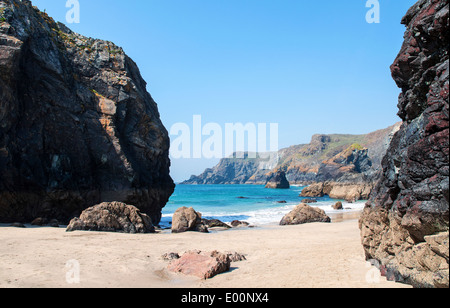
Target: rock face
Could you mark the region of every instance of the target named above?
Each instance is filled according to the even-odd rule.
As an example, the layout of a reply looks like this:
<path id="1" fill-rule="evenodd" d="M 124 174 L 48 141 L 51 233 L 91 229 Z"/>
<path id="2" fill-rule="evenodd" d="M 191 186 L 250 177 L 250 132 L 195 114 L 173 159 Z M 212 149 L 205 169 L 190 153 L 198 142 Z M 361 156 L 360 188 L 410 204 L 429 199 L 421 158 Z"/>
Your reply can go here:
<path id="1" fill-rule="evenodd" d="M 111 232 L 136 233 L 153 233 L 155 230 L 150 217 L 140 212 L 136 207 L 118 202 L 114 202 L 108 203 L 106 202 L 87 209 L 83 211 L 80 217 L 72 219 L 67 228 L 67 232 L 78 231 L 96 231 Z"/>
<path id="2" fill-rule="evenodd" d="M 181 233 L 190 231 L 207 233 L 208 229 L 202 220 L 202 214 L 197 212 L 192 208 L 183 207 L 178 209 L 177 209 L 173 215 L 172 222 L 172 233 Z"/>
<path id="3" fill-rule="evenodd" d="M 347 201 L 352 202 L 359 200 L 367 200 L 369 197 L 371 192 L 375 185 L 375 183 L 370 181 L 371 182 L 358 182 L 354 183 L 350 182 L 321 182 L 314 184 L 304 188 L 299 196 L 304 197 L 321 197 L 327 194 L 330 198 L 337 199 L 342 199 Z"/>
<path id="4" fill-rule="evenodd" d="M 85 37 L 73 32 L 33 6 L 26 0 L 0 0 L 0 221 L 31 221 L 38 217 L 58 220 L 66 223 L 85 209 L 101 202 L 121 201 L 135 206 L 150 216 L 155 225 L 160 221 L 162 209 L 173 192 L 174 184 L 169 175 L 169 142 L 168 133 L 161 122 L 156 104 L 146 89 L 146 85 L 136 65 L 120 48 L 110 42 Z"/>
<path id="5" fill-rule="evenodd" d="M 358 144 L 353 144 L 348 148 L 322 163 L 319 168 L 317 174 L 317 182 L 303 189 L 300 196 L 305 197 L 321 197 L 325 195 L 335 199 L 344 199 L 350 202 L 361 200 L 367 200 L 373 188 L 374 188 L 378 173 L 373 167 L 373 163 L 368 154 L 368 149 Z"/>
<path id="6" fill-rule="evenodd" d="M 393 78 L 402 90 L 399 100 L 399 115 L 405 122 L 392 141 L 383 162 L 383 171 L 381 179 L 373 192 L 360 220 L 362 240 L 367 259 L 377 259 L 389 278 L 412 284 L 417 287 L 448 287 L 449 265 L 448 253 L 449 207 L 449 95 L 449 59 L 448 55 L 449 7 L 448 1 L 440 0 L 420 0 L 407 13 L 401 22 L 407 27 L 404 43 L 399 54 L 391 68 Z"/>
<path id="7" fill-rule="evenodd" d="M 198 251 L 191 251 L 184 254 L 178 259 L 169 264 L 168 269 L 173 272 L 180 273 L 187 275 L 195 276 L 202 279 L 208 279 L 212 278 L 218 274 L 226 272 L 230 270 L 231 259 L 227 254 L 223 254 L 216 251 L 210 252 L 209 253 Z"/>
<path id="8" fill-rule="evenodd" d="M 289 189 L 290 187 L 289 181 L 286 179 L 286 175 L 284 171 L 278 171 L 272 175 L 268 180 L 265 187 L 267 188 L 274 189 Z"/>
<path id="9" fill-rule="evenodd" d="M 321 222 L 327 223 L 331 222 L 331 218 L 327 216 L 323 210 L 318 208 L 312 207 L 306 204 L 301 204 L 297 205 L 295 209 L 283 217 L 279 225 L 296 225 L 308 223 Z"/>
<path id="10" fill-rule="evenodd" d="M 212 168 L 208 168 L 201 174 L 197 176 L 193 175 L 189 180 L 184 182 L 183 184 L 245 184 L 253 174 L 255 174 L 258 170 L 260 158 L 249 158 L 248 153 L 243 153 L 243 159 L 235 158 L 227 158 L 220 160 L 219 164 Z"/>

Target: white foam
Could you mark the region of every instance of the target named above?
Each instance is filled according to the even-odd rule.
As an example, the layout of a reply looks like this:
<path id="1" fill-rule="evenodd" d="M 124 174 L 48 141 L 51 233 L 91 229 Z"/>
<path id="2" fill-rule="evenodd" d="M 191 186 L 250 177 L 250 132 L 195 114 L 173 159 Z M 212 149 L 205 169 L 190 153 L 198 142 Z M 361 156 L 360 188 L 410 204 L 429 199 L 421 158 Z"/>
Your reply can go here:
<path id="1" fill-rule="evenodd" d="M 246 221 L 252 225 L 257 225 L 278 224 L 284 216 L 294 209 L 297 204 L 287 204 L 282 206 L 263 209 L 259 209 L 250 211 L 230 212 L 214 212 L 202 211 L 202 217 L 207 218 L 213 218 L 221 220 L 222 222 L 229 223 L 234 220 Z M 342 202 L 344 210 L 335 210 L 333 209 L 330 201 L 324 201 L 310 205 L 313 207 L 317 207 L 323 209 L 328 215 L 338 213 L 348 213 L 362 210 L 364 208 L 365 202 L 361 201 L 353 203 Z M 163 221 L 169 221 L 173 214 L 162 214 Z"/>

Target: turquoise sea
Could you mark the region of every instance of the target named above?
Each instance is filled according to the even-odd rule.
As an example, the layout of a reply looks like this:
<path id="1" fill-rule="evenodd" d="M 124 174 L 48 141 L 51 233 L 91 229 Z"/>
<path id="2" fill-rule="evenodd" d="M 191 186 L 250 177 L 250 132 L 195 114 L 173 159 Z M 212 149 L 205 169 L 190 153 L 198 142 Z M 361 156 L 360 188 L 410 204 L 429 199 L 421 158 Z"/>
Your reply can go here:
<path id="1" fill-rule="evenodd" d="M 202 213 L 202 218 L 213 219 L 218 219 L 224 222 L 230 222 L 234 220 L 239 220 L 246 221 L 254 225 L 261 225 L 279 223 L 283 216 L 291 211 L 295 206 L 301 202 L 304 198 L 299 196 L 304 186 L 293 186 L 289 189 L 267 189 L 262 185 L 177 185 L 174 193 L 166 206 L 162 211 L 163 217 L 161 222 L 161 226 L 169 226 L 174 212 L 179 208 L 184 206 L 188 207 L 192 207 L 198 212 Z M 342 201 L 345 211 L 343 212 L 358 211 L 364 208 L 365 201 L 361 201 L 354 203 L 348 203 L 343 200 L 332 199 L 327 196 L 319 198 L 314 198 L 319 202 L 312 204 L 312 206 L 321 208 L 329 214 L 339 212 L 332 209 L 332 206 L 338 201 Z M 286 201 L 286 203 L 278 203 L 281 201 Z"/>

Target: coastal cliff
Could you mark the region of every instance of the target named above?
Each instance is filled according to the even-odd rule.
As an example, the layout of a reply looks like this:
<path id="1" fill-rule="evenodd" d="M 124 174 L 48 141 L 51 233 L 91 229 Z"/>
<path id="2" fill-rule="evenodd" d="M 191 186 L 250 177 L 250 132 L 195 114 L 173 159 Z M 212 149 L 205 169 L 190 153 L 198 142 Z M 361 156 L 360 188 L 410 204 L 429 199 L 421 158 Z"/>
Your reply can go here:
<path id="1" fill-rule="evenodd" d="M 405 122 L 394 137 L 382 162 L 383 172 L 380 180 L 373 192 L 360 220 L 361 236 L 367 259 L 376 261 L 389 279 L 405 282 L 417 287 L 449 287 L 449 113 L 449 58 L 448 54 L 449 8 L 448 0 L 419 0 L 407 13 L 401 22 L 406 26 L 405 41 L 391 68 L 393 78 L 402 91 L 399 98 L 399 115 Z"/>
<path id="2" fill-rule="evenodd" d="M 136 64 L 117 46 L 110 42 L 85 37 L 75 33 L 36 8 L 27 0 L 0 0 L 0 222 L 29 222 L 36 218 L 57 219 L 63 223 L 80 214 L 84 209 L 102 202 L 119 201 L 134 205 L 150 216 L 154 224 L 159 223 L 162 209 L 173 192 L 174 184 L 169 174 L 169 141 L 168 134 L 161 121 L 157 106 L 146 89 L 146 85 Z"/>
<path id="3" fill-rule="evenodd" d="M 284 171 L 290 184 L 307 185 L 312 185 L 304 190 L 304 197 L 317 197 L 328 193 L 334 198 L 352 200 L 367 199 L 380 171 L 381 161 L 395 132 L 399 129 L 401 122 L 393 126 L 364 135 L 344 135 L 340 134 L 326 135 L 314 135 L 309 144 L 292 146 L 281 150 L 275 155 L 257 155 L 256 158 L 250 158 L 247 152 L 243 158 L 226 158 L 221 160 L 217 166 L 206 170 L 200 176 L 193 176 L 182 184 L 254 184 L 265 185 L 270 178 L 280 170 Z"/>

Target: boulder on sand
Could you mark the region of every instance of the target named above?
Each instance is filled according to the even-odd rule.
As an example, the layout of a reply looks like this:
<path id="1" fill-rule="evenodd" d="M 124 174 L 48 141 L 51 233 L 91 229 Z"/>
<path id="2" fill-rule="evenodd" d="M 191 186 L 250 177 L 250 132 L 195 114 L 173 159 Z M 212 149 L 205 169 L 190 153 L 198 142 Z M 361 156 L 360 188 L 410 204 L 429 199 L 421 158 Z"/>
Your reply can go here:
<path id="1" fill-rule="evenodd" d="M 235 220 L 230 223 L 230 224 L 233 228 L 242 227 L 247 227 L 251 225 L 249 223 L 244 221 Z"/>
<path id="2" fill-rule="evenodd" d="M 227 224 L 217 219 L 212 219 L 210 220 L 206 219 L 202 219 L 202 223 L 208 227 L 209 228 L 222 228 L 229 229 L 232 227 Z"/>
<path id="3" fill-rule="evenodd" d="M 321 209 L 309 206 L 309 205 L 303 203 L 298 205 L 297 205 L 295 209 L 283 217 L 279 225 L 296 225 L 308 223 L 318 222 L 322 222 L 327 223 L 331 222 L 331 218 L 325 214 L 325 212 Z"/>
<path id="4" fill-rule="evenodd" d="M 175 260 L 169 264 L 168 268 L 170 271 L 198 277 L 202 279 L 209 279 L 221 273 L 229 271 L 230 269 L 231 260 L 229 256 L 216 251 L 210 252 L 193 251 L 189 251 L 182 255 L 179 259 Z"/>
<path id="5" fill-rule="evenodd" d="M 81 231 L 95 231 L 112 232 L 135 233 L 154 233 L 155 229 L 149 216 L 143 213 L 136 207 L 119 202 L 105 202 L 87 209 L 83 211 L 79 218 L 72 219 L 68 226 L 66 231 L 68 232 L 80 230 Z"/>
<path id="6" fill-rule="evenodd" d="M 202 217 L 201 213 L 196 212 L 193 208 L 182 207 L 177 209 L 173 216 L 172 221 L 172 233 L 181 233 L 191 231 L 208 233 L 208 229 L 202 221 Z"/>
<path id="7" fill-rule="evenodd" d="M 338 201 L 334 206 L 333 204 L 333 209 L 336 210 L 343 210 L 343 206 L 342 202 Z"/>

